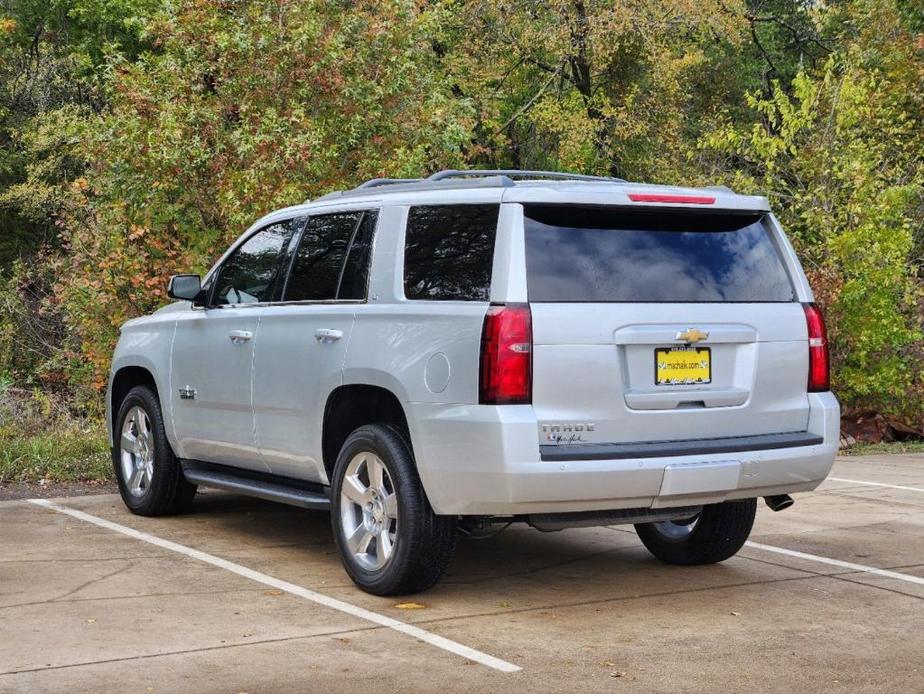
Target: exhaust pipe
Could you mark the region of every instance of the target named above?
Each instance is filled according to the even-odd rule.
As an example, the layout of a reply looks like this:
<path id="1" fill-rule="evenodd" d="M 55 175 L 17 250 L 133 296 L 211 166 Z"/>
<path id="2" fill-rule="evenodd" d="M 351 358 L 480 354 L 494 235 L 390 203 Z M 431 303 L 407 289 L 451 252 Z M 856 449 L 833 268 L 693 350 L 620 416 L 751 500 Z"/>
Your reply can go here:
<path id="1" fill-rule="evenodd" d="M 794 500 L 789 495 L 783 494 L 784 495 L 765 496 L 764 500 L 768 507 L 775 512 L 781 511 L 790 507 L 794 504 Z"/>

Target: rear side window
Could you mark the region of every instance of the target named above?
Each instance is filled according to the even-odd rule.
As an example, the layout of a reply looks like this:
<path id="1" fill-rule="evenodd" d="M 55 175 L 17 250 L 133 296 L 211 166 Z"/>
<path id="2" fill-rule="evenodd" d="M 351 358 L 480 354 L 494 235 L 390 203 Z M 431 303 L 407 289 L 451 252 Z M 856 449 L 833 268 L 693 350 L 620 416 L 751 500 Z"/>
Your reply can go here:
<path id="1" fill-rule="evenodd" d="M 369 265 L 371 257 L 372 244 L 378 216 L 377 211 L 366 211 L 363 215 L 361 222 L 354 233 L 339 284 L 337 299 L 365 299 L 367 292 Z"/>
<path id="2" fill-rule="evenodd" d="M 310 217 L 298 245 L 284 296 L 285 301 L 335 300 L 342 269 L 352 237 L 363 214 L 358 211 Z"/>
<path id="3" fill-rule="evenodd" d="M 529 301 L 536 302 L 787 302 L 795 300 L 792 284 L 763 214 L 690 211 L 645 211 L 567 206 L 526 205 L 524 209 L 527 275 Z"/>
<path id="4" fill-rule="evenodd" d="M 439 300 L 489 301 L 490 285 L 499 205 L 444 205 L 412 207 L 409 212 L 405 240 L 404 281 L 405 295 L 408 299 Z"/>

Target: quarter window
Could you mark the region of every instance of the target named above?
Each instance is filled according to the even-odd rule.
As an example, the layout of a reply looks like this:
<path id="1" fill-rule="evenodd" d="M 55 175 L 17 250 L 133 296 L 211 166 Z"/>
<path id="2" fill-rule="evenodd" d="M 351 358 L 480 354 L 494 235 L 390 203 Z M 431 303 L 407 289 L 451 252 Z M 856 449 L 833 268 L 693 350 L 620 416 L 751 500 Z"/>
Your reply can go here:
<path id="1" fill-rule="evenodd" d="M 489 301 L 494 248 L 499 209 L 499 205 L 444 205 L 412 207 L 409 212 L 405 239 L 404 280 L 405 297 L 409 299 L 479 301 Z"/>
<path id="2" fill-rule="evenodd" d="M 213 303 L 217 305 L 245 304 L 271 301 L 278 272 L 280 256 L 292 234 L 294 224 L 289 220 L 268 226 L 253 235 L 230 255 L 218 272 Z"/>

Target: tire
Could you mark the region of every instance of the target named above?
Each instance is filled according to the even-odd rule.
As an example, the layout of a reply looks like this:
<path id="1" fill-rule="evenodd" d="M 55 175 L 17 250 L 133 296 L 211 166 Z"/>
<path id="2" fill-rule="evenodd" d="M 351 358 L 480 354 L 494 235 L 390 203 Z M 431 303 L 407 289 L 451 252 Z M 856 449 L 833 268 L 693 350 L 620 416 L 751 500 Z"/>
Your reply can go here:
<path id="1" fill-rule="evenodd" d="M 115 445 L 112 450 L 113 467 L 123 501 L 132 513 L 144 516 L 155 516 L 179 513 L 187 509 L 196 493 L 196 485 L 187 482 L 166 436 L 159 400 L 154 390 L 147 386 L 136 386 L 130 390 L 120 405 L 114 430 Z"/>
<path id="2" fill-rule="evenodd" d="M 721 562 L 735 555 L 747 540 L 752 528 L 756 512 L 756 498 L 704 506 L 696 517 L 682 521 L 640 524 L 635 525 L 636 532 L 647 549 L 658 559 L 669 564 L 684 565 L 697 565 Z"/>
<path id="3" fill-rule="evenodd" d="M 423 490 L 409 446 L 402 434 L 389 426 L 374 424 L 358 428 L 346 440 L 338 456 L 332 480 L 332 522 L 335 541 L 346 571 L 357 586 L 369 593 L 382 596 L 419 593 L 433 586 L 448 569 L 456 544 L 457 520 L 455 516 L 442 516 L 434 513 Z M 377 483 L 376 472 L 382 471 Z"/>

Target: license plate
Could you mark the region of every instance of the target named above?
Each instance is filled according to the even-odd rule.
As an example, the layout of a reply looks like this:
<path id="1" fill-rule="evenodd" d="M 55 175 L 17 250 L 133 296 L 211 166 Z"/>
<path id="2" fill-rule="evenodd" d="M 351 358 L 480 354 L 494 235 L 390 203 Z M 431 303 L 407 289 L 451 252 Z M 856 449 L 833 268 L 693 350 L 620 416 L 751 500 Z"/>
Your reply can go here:
<path id="1" fill-rule="evenodd" d="M 707 347 L 678 346 L 655 348 L 655 385 L 706 384 L 711 383 L 711 349 Z"/>

